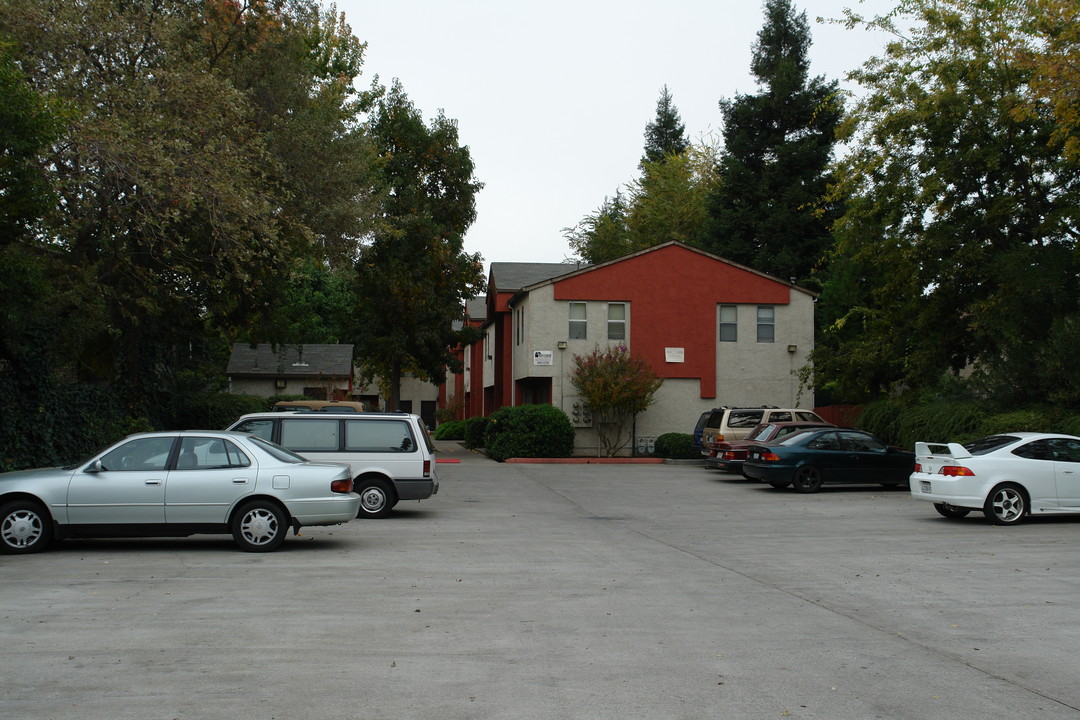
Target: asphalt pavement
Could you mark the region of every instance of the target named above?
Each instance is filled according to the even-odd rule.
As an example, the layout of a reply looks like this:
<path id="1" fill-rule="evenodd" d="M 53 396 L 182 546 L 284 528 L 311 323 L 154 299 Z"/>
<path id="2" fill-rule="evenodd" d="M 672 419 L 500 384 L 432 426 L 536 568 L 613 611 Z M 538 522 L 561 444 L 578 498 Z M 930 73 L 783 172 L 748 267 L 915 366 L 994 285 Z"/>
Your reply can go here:
<path id="1" fill-rule="evenodd" d="M 977 515 L 950 522 L 902 491 L 864 485 L 801 496 L 688 464 L 640 465 L 498 464 L 453 443 L 440 443 L 440 493 L 427 501 L 399 504 L 393 517 L 305 530 L 272 554 L 239 553 L 228 537 L 64 541 L 45 554 L 0 558 L 0 719 L 39 720 L 338 720 L 813 718 L 823 720 L 1001 718 L 1080 719 L 1080 518 L 1040 518 L 1016 527 L 994 527 Z"/>

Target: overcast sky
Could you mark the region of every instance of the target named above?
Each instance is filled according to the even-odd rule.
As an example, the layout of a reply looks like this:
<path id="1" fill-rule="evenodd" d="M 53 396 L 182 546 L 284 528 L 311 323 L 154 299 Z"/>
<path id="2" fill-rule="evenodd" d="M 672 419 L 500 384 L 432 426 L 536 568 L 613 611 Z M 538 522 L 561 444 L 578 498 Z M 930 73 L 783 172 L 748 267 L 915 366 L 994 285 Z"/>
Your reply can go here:
<path id="1" fill-rule="evenodd" d="M 361 84 L 368 85 L 376 73 L 384 85 L 396 78 L 427 121 L 441 109 L 458 123 L 461 143 L 469 147 L 483 188 L 477 198 L 478 219 L 466 236 L 466 251 L 481 253 L 486 265 L 492 262 L 560 262 L 572 255 L 563 233 L 636 176 L 647 123 L 653 119 L 662 86 L 667 85 L 692 142 L 709 133 L 719 137 L 722 121 L 717 101 L 759 90 L 749 73 L 752 45 L 763 23 L 762 5 L 754 0 L 551 0 L 525 3 L 512 0 L 339 0 L 336 4 L 357 37 L 368 44 Z M 811 73 L 837 80 L 883 48 L 883 36 L 815 22 L 817 16 L 840 18 L 845 6 L 867 15 L 890 8 L 890 0 L 796 0 L 796 7 L 807 12 L 812 32 Z"/>

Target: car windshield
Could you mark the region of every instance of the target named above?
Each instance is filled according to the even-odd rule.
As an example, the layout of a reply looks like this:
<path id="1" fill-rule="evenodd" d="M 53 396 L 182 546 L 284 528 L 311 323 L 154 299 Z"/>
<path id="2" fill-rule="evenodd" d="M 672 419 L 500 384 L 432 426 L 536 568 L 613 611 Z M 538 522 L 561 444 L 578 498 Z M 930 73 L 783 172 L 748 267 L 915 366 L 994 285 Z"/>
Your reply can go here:
<path id="1" fill-rule="evenodd" d="M 286 463 L 299 463 L 308 462 L 305 458 L 281 446 L 257 436 L 252 435 L 248 437 L 253 443 L 276 459 Z"/>
<path id="2" fill-rule="evenodd" d="M 969 442 L 962 445 L 974 456 L 986 454 L 1017 441 L 1019 438 L 1015 436 L 1005 435 L 993 435 Z"/>

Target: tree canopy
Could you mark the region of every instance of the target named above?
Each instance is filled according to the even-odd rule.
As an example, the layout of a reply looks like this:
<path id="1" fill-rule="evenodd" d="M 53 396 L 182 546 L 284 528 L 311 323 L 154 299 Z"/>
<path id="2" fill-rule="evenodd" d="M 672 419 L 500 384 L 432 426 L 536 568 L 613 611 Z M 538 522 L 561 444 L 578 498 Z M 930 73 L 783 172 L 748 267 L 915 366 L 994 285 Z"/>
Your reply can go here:
<path id="1" fill-rule="evenodd" d="M 644 154 L 639 164 L 643 170 L 647 164 L 661 162 L 669 156 L 679 155 L 688 149 L 689 143 L 686 137 L 685 128 L 668 87 L 664 84 L 656 108 L 656 117 L 646 125 Z"/>
<path id="2" fill-rule="evenodd" d="M 378 192 L 382 200 L 370 243 L 362 248 L 357 266 L 357 293 L 360 300 L 354 339 L 363 368 L 370 377 L 378 376 L 389 384 L 392 410 L 397 408 L 402 373 L 407 372 L 424 379 L 442 383 L 447 367 L 454 367 L 453 348 L 465 337 L 461 330 L 465 301 L 483 291 L 483 270 L 480 255 L 463 252 L 464 231 L 475 221 L 475 195 L 482 186 L 473 175 L 474 165 L 468 148 L 459 144 L 456 123 L 440 114 L 427 125 L 398 82 L 394 84 L 378 102 L 368 126 L 379 153 Z"/>
<path id="3" fill-rule="evenodd" d="M 1080 337 L 1080 275 L 1076 247 L 1080 209 L 1080 169 L 1057 140 L 1068 134 L 1068 124 L 1055 121 L 1053 93 L 1045 94 L 1035 56 L 1050 43 L 1031 14 L 1039 5 L 978 0 L 906 0 L 900 16 L 869 21 L 890 28 L 901 21 L 906 31 L 890 43 L 883 57 L 873 58 L 852 76 L 867 89 L 842 129 L 852 148 L 838 168 L 836 194 L 849 200 L 836 228 L 837 239 L 822 300 L 830 319 L 813 359 L 818 383 L 849 399 L 865 399 L 888 391 L 934 387 L 946 374 L 971 373 L 973 386 L 999 402 L 1080 401 L 1073 379 L 1080 366 L 1074 349 Z"/>
<path id="4" fill-rule="evenodd" d="M 790 0 L 767 0 L 765 7 L 766 20 L 753 47 L 751 71 L 761 88 L 758 93 L 721 101 L 724 143 L 719 166 L 719 179 L 710 201 L 711 221 L 704 247 L 715 254 L 782 278 L 810 285 L 813 271 L 831 244 L 829 225 L 834 212 L 822 202 L 827 192 L 835 129 L 843 113 L 837 82 L 809 76 L 809 51 L 811 40 L 806 14 L 796 12 Z"/>

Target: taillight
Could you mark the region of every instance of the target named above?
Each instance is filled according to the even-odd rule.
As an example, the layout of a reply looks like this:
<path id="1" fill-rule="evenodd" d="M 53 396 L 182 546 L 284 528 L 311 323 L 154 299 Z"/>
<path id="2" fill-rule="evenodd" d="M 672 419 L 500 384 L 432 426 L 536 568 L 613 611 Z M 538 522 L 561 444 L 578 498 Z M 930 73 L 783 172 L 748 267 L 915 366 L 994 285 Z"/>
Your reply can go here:
<path id="1" fill-rule="evenodd" d="M 331 491 L 335 493 L 344 493 L 346 494 L 352 492 L 353 488 L 353 481 L 350 477 L 349 479 L 331 481 Z"/>
<path id="2" fill-rule="evenodd" d="M 760 458 L 762 461 L 771 462 L 777 462 L 781 459 L 778 455 L 772 452 L 762 452 Z"/>
<path id="3" fill-rule="evenodd" d="M 968 468 L 963 466 L 944 466 L 940 469 L 939 473 L 945 476 L 955 477 L 958 476 L 975 476 L 974 472 Z"/>
<path id="4" fill-rule="evenodd" d="M 431 460 L 424 460 L 423 465 L 423 476 L 426 477 L 430 476 L 431 470 Z"/>
<path id="5" fill-rule="evenodd" d="M 915 463 L 914 468 L 914 472 L 916 473 L 920 473 L 922 472 L 922 468 L 921 463 Z"/>

